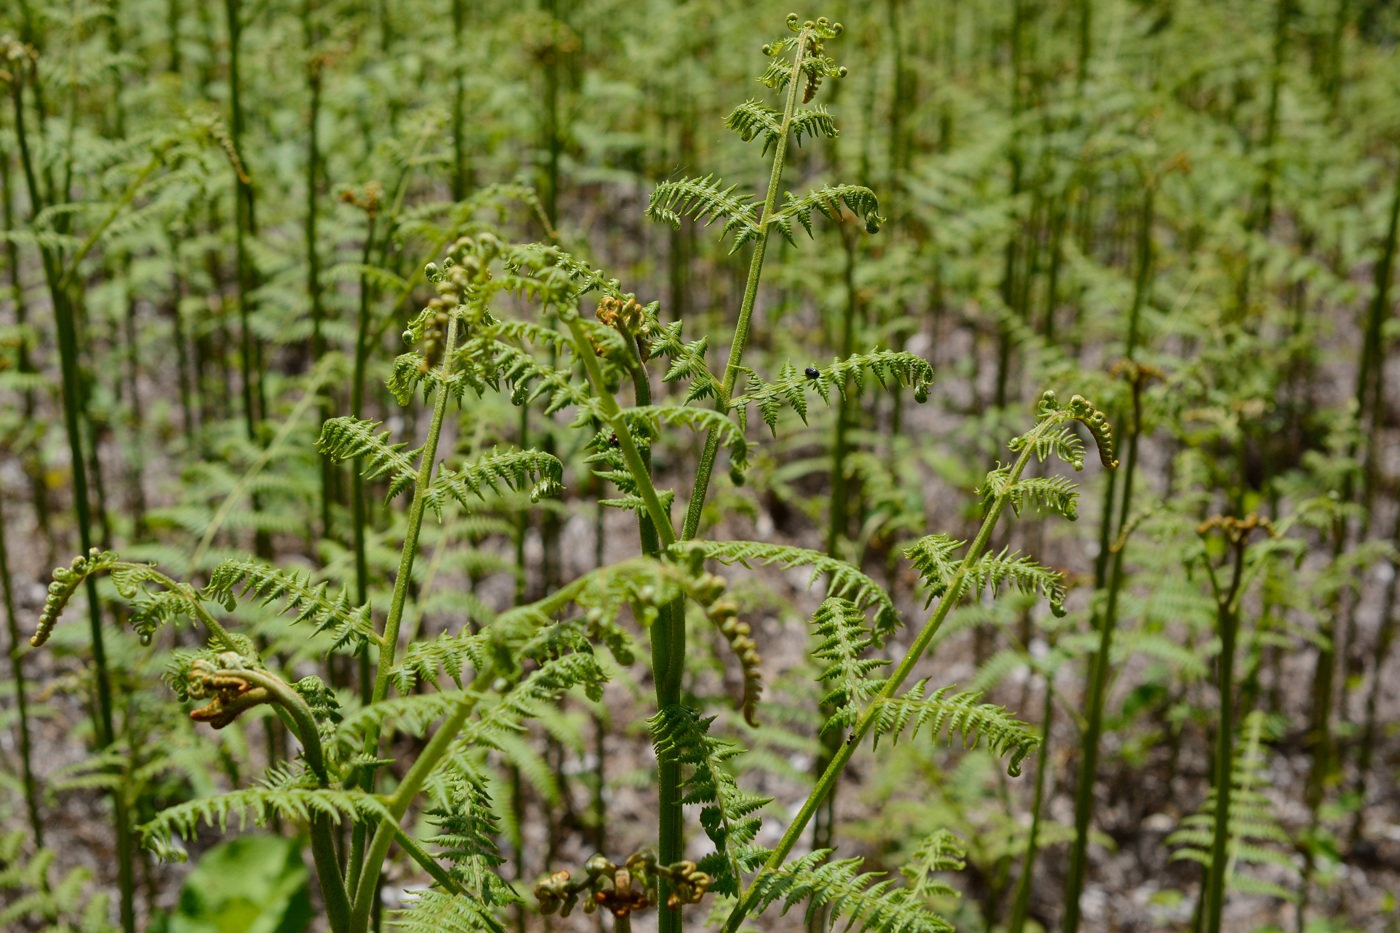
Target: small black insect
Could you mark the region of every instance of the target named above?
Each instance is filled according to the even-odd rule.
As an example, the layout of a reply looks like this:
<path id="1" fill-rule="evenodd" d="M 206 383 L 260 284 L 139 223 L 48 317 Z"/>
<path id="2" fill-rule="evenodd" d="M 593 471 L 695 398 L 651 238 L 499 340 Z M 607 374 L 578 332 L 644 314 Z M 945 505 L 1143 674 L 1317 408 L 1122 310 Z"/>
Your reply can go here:
<path id="1" fill-rule="evenodd" d="M 620 446 L 620 442 L 616 432 L 612 432 L 608 440 L 609 447 L 616 448 Z"/>
<path id="2" fill-rule="evenodd" d="M 805 374 L 808 379 L 815 379 L 819 378 L 820 374 L 819 370 L 814 367 L 807 367 L 805 370 Z"/>

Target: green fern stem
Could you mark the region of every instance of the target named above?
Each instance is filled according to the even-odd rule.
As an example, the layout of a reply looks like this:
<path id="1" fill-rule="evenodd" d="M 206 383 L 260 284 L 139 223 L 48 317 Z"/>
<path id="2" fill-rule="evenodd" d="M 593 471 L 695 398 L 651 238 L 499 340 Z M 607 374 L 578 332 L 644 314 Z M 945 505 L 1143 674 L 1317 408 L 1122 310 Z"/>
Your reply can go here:
<path id="1" fill-rule="evenodd" d="M 3 593 L 3 603 L 10 642 L 8 654 L 16 701 L 17 727 L 25 803 L 35 844 L 39 848 L 43 848 L 43 821 L 40 814 L 38 791 L 34 773 L 28 702 L 28 688 L 24 668 L 22 648 L 23 643 L 16 614 L 7 550 L 4 538 L 5 526 L 3 507 L 0 507 L 0 589 Z"/>
<path id="2" fill-rule="evenodd" d="M 652 526 L 651 544 L 666 548 L 676 543 L 676 535 L 670 518 L 655 489 L 649 463 L 636 446 L 615 397 L 608 388 L 581 321 L 575 313 L 568 321 L 577 356 L 582 360 L 596 394 L 604 417 L 618 439 L 620 449 L 646 509 L 645 521 L 641 522 L 644 550 L 648 543 L 648 523 Z M 652 662 L 658 710 L 679 704 L 686 656 L 686 631 L 683 599 L 662 607 L 651 628 Z M 665 754 L 658 757 L 658 847 L 660 860 L 666 864 L 679 860 L 682 854 L 683 834 L 681 801 L 683 779 L 680 760 L 673 754 Z M 681 922 L 680 911 L 663 910 L 660 914 L 660 933 L 679 933 Z"/>
<path id="3" fill-rule="evenodd" d="M 991 502 L 981 527 L 949 582 L 944 596 L 880 691 L 862 713 L 847 741 L 841 746 L 760 870 L 760 874 L 778 871 L 803 833 L 849 761 L 877 722 L 879 707 L 895 697 L 961 597 L 971 568 L 983 553 L 1000 518 L 1011 499 L 1009 492 L 1028 464 L 1039 439 L 1069 416 L 1066 412 L 1044 419 L 1025 438 L 1025 443 L 1002 488 L 1009 491 L 996 496 Z M 736 933 L 744 919 L 757 904 L 762 892 L 757 882 L 749 885 L 721 928 L 721 933 Z"/>
<path id="4" fill-rule="evenodd" d="M 1089 825 L 1092 818 L 1094 799 L 1093 791 L 1103 727 L 1103 705 L 1110 673 L 1110 656 L 1117 623 L 1118 600 L 1123 584 L 1124 541 L 1110 544 L 1105 537 L 1104 541 L 1112 555 L 1106 570 L 1107 596 L 1099 626 L 1099 644 L 1091 660 L 1085 702 L 1087 707 L 1081 743 L 1082 754 L 1076 790 L 1075 831 L 1068 876 L 1066 881 L 1064 933 L 1076 933 L 1080 920 L 1080 900 L 1087 872 Z M 1141 380 L 1134 380 L 1132 392 L 1133 416 L 1128 428 L 1127 446 L 1123 464 L 1123 491 L 1117 525 L 1120 532 L 1126 527 L 1133 490 L 1133 482 L 1141 425 Z M 1104 508 L 1111 513 L 1111 497 Z M 1110 474 L 1111 483 L 1117 474 Z"/>
<path id="5" fill-rule="evenodd" d="M 444 364 L 439 371 L 440 379 L 427 438 L 421 456 L 398 571 L 382 637 L 371 704 L 382 701 L 387 695 L 409 585 L 418 549 L 418 541 L 428 497 L 427 493 L 435 467 L 436 455 L 449 396 L 447 383 L 453 378 Z M 450 317 L 443 360 L 450 359 L 457 338 L 458 320 L 455 316 Z M 377 752 L 378 732 L 373 728 L 366 744 L 366 752 Z"/>
<path id="6" fill-rule="evenodd" d="M 1054 710 L 1055 693 L 1050 675 L 1047 671 L 1041 723 L 1041 746 L 1036 770 L 1034 796 L 1032 806 L 1032 821 L 1029 831 L 1022 863 L 1022 871 L 1017 883 L 1012 912 L 1007 928 L 1007 933 L 1023 933 L 1028 916 L 1033 875 L 1043 815 L 1048 758 L 1046 747 L 1050 737 Z"/>
<path id="7" fill-rule="evenodd" d="M 313 713 L 301 696 L 284 681 L 266 671 L 242 669 L 230 672 L 249 683 L 266 690 L 279 715 L 301 743 L 306 762 L 322 787 L 328 787 L 330 783 L 319 733 Z M 332 933 L 347 933 L 350 914 L 350 903 L 335 844 L 335 824 L 327 814 L 318 813 L 309 820 L 312 853 Z M 193 605 L 207 624 L 213 619 L 195 601 Z"/>
<path id="8" fill-rule="evenodd" d="M 1233 752 L 1233 672 L 1239 620 L 1239 596 L 1241 592 L 1247 542 L 1242 535 L 1233 544 L 1233 564 L 1228 588 L 1220 588 L 1214 569 L 1207 560 L 1206 565 L 1217 602 L 1217 625 L 1222 650 L 1216 664 L 1220 707 L 1218 715 L 1215 770 L 1216 804 L 1211 860 L 1203 895 L 1206 933 L 1220 933 L 1226 880 L 1230 869 L 1229 847 Z"/>
<path id="9" fill-rule="evenodd" d="M 669 547 L 677 541 L 673 526 L 656 490 L 645 460 L 635 444 L 616 398 L 608 388 L 601 368 L 581 319 L 576 314 L 569 317 L 568 322 L 578 358 L 582 361 L 597 396 L 599 406 L 606 421 L 618 438 L 619 448 L 636 483 L 648 517 L 654 525 L 662 547 Z"/>
<path id="10" fill-rule="evenodd" d="M 793 68 L 789 79 L 781 129 L 776 139 L 771 173 L 745 287 L 722 382 L 716 401 L 716 406 L 721 412 L 729 413 L 731 400 L 741 368 L 742 358 L 750 336 L 751 320 L 770 234 L 770 222 L 776 206 L 788 141 L 798 100 L 798 91 L 809 31 L 804 29 L 799 35 L 793 59 Z M 683 540 L 690 540 L 697 534 L 720 442 L 718 432 L 712 429 L 708 434 L 697 470 L 681 536 Z"/>
<path id="11" fill-rule="evenodd" d="M 447 368 L 457 338 L 458 320 L 454 314 L 449 320 L 442 366 L 438 372 L 439 382 L 427 438 L 420 459 L 399 566 L 380 644 L 374 683 L 367 706 L 382 701 L 387 695 L 413 566 L 416 559 L 419 538 L 443 422 L 450 393 L 446 384 L 452 377 Z M 365 857 L 366 833 L 362 830 L 353 834 L 351 849 L 349 878 L 352 885 L 376 890 L 382 853 L 377 860 Z M 377 727 L 371 727 L 366 734 L 364 753 L 377 758 L 380 735 Z M 372 790 L 373 774 L 365 778 L 364 790 Z"/>
<path id="12" fill-rule="evenodd" d="M 82 551 L 87 554 L 92 547 L 91 520 L 86 463 L 83 453 L 81 427 L 87 418 L 84 388 L 78 367 L 76 323 L 61 268 L 61 258 L 53 249 L 41 247 L 41 259 L 53 306 L 59 348 L 65 425 L 68 438 L 73 479 L 73 497 Z M 86 587 L 95 676 L 96 710 L 94 726 L 99 747 L 110 746 L 115 738 L 112 711 L 112 691 L 101 621 L 101 610 L 95 583 L 90 577 Z M 130 832 L 130 817 L 124 791 L 117 787 L 112 794 L 115 838 L 118 864 L 121 924 L 124 933 L 135 933 L 134 862 Z M 23 62 L 16 62 L 11 86 L 17 145 L 28 191 L 32 219 L 38 215 L 43 204 L 28 141 L 23 102 L 26 69 Z M 36 79 L 33 91 L 37 97 L 39 87 Z M 43 108 L 40 102 L 39 112 L 42 119 Z"/>
<path id="13" fill-rule="evenodd" d="M 387 804 L 391 819 L 380 823 L 376 829 L 364 859 L 365 866 L 356 884 L 348 929 L 353 933 L 362 933 L 369 929 L 370 918 L 379 884 L 379 869 L 396 837 L 403 832 L 399 823 L 423 785 L 448 751 L 475 707 L 482 683 L 474 683 L 463 695 L 462 699 L 443 722 L 404 777 Z"/>
<path id="14" fill-rule="evenodd" d="M 357 603 L 364 604 L 368 598 L 368 568 L 365 537 L 368 520 L 362 471 L 358 459 L 351 468 L 352 540 L 355 562 Z M 370 341 L 367 336 L 369 329 L 369 278 L 362 273 L 359 284 L 359 311 L 355 342 L 351 392 L 351 416 L 357 418 L 363 418 L 364 390 Z M 369 212 L 361 262 L 367 267 L 370 261 L 375 232 L 376 212 Z M 362 653 L 359 662 L 360 687 L 363 698 L 369 699 L 373 692 L 370 686 L 369 659 L 367 654 Z"/>

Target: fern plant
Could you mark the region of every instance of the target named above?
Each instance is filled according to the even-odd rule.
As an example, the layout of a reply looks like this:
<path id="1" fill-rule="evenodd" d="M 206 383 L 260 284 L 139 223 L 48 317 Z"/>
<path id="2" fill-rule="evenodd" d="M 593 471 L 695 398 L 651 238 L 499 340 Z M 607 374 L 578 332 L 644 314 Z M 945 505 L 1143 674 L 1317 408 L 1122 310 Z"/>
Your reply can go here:
<path id="1" fill-rule="evenodd" d="M 1115 467 L 1112 429 L 1088 400 L 1043 394 L 1031 429 L 1008 442 L 1013 461 L 988 473 L 981 487 L 983 522 L 970 542 L 929 534 L 906 551 L 936 607 L 902 655 L 880 657 L 899 620 L 891 595 L 855 567 L 818 551 L 750 542 L 694 540 L 721 444 L 738 482 L 748 461 L 748 407 L 775 433 L 784 407 L 805 418 L 810 393 L 828 402 L 876 382 L 906 385 L 925 398 L 933 370 L 916 355 L 877 349 L 798 374 L 790 363 L 770 382 L 743 365 L 766 244 L 773 231 L 794 242 L 794 223 L 809 231 L 814 212 L 843 223 L 848 209 L 872 233 L 880 224 L 874 194 L 856 185 L 825 186 L 777 205 L 788 139 L 836 131 L 828 112 L 805 108 L 825 80 L 844 73 L 824 51 L 841 26 L 791 17 L 788 35 L 764 48 L 771 62 L 760 80 L 785 96 L 782 112 L 749 101 L 728 122 L 744 141 L 762 137 L 774 160 L 763 208 L 709 178 L 661 184 L 648 211 L 660 220 L 725 217 L 726 232 L 755 251 L 722 378 L 705 363 L 706 339 L 684 342 L 681 321 L 662 324 L 659 305 L 642 305 L 614 279 L 555 245 L 509 245 L 485 228 L 458 239 L 424 273 L 438 293 L 403 331 L 413 349 L 395 359 L 387 386 L 400 405 L 411 408 L 420 392 L 430 411 L 418 446 L 372 420 L 354 416 L 326 420 L 317 447 L 332 460 L 355 460 L 362 475 L 408 501 L 388 604 L 352 597 L 352 588 L 240 555 L 219 563 L 201 587 L 95 547 L 55 573 L 34 645 L 45 642 L 75 592 L 106 576 L 131 608 L 130 623 L 144 644 L 174 623 L 192 619 L 208 636 L 203 648 L 172 650 L 166 682 L 197 722 L 224 729 L 251 710 L 269 707 L 302 747 L 299 759 L 274 762 L 259 783 L 165 808 L 141 828 L 143 842 L 165 855 L 179 855 L 173 839 L 209 825 L 277 819 L 305 827 L 332 933 L 365 933 L 371 926 L 390 849 L 396 845 L 436 885 L 394 918 L 405 929 L 501 929 L 499 913 L 521 899 L 502 879 L 486 770 L 489 751 L 511 755 L 513 737 L 575 690 L 597 702 L 609 673 L 600 649 L 625 668 L 637 662 L 628 616 L 649 635 L 658 710 L 649 722 L 659 768 L 657 848 L 593 856 L 577 878 L 560 868 L 534 888 L 541 912 L 605 908 L 625 930 L 636 910 L 660 906 L 660 929 L 680 930 L 684 907 L 715 895 L 728 933 L 775 904 L 844 916 L 859 929 L 949 929 L 927 906 L 928 872 L 956 865 L 955 845 L 941 837 L 927 846 L 912 885 L 900 887 L 825 849 L 792 859 L 794 846 L 858 748 L 920 737 L 985 746 L 1014 776 L 1039 740 L 1019 719 L 977 694 L 908 681 L 954 608 L 966 597 L 1017 589 L 1063 612 L 1064 577 L 1019 553 L 990 547 L 1001 516 L 1034 507 L 1074 520 L 1077 494 L 1063 477 L 1027 474 L 1031 463 L 1058 460 L 1082 470 L 1086 450 L 1072 421 L 1087 429 L 1105 466 Z M 550 452 L 495 447 L 450 465 L 440 457 L 450 406 L 492 393 L 553 413 L 571 408 L 597 474 L 620 492 L 605 503 L 636 514 L 642 555 L 597 568 L 487 622 L 403 644 L 426 518 L 498 503 L 508 493 L 544 498 L 561 490 L 566 466 Z M 705 568 L 708 560 L 808 567 L 827 581 L 827 598 L 813 620 L 828 716 L 821 731 L 847 736 L 773 848 L 756 843 L 767 799 L 743 789 L 730 768 L 743 749 L 718 733 L 683 691 L 689 611 L 713 626 L 743 671 L 742 712 L 756 725 L 763 677 L 759 640 L 724 578 Z M 364 657 L 373 673 L 369 694 L 356 701 L 312 674 L 293 679 L 289 665 L 226 622 L 239 600 L 277 609 L 335 653 Z M 682 528 L 670 519 L 675 493 L 658 487 L 650 453 L 660 438 L 682 427 L 706 435 Z M 698 821 L 715 850 L 697 863 L 683 858 L 684 807 L 699 805 Z M 684 400 L 654 400 L 648 363 L 659 356 L 672 361 L 664 381 L 684 383 Z M 388 741 L 397 735 L 422 742 L 387 792 Z M 435 836 L 416 838 L 411 817 L 421 796 Z"/>

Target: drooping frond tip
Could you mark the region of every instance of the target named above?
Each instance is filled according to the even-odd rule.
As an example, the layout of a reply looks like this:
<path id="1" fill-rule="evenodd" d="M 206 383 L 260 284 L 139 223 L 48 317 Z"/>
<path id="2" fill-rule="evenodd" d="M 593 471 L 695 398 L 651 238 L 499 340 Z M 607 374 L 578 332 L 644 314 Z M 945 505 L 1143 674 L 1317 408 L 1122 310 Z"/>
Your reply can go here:
<path id="1" fill-rule="evenodd" d="M 89 576 L 109 570 L 117 563 L 117 556 L 111 552 L 105 552 L 93 547 L 86 556 L 76 556 L 67 568 L 59 567 L 54 570 L 38 626 L 30 641 L 33 647 L 40 647 L 48 641 L 58 621 L 72 596 Z"/>
<path id="2" fill-rule="evenodd" d="M 1043 419 L 1060 413 L 1080 422 L 1088 428 L 1096 443 L 1102 464 L 1109 469 L 1116 469 L 1119 462 L 1115 456 L 1115 448 L 1112 427 L 1104 413 L 1093 406 L 1091 402 L 1079 395 L 1074 395 L 1067 406 L 1061 407 L 1054 392 L 1047 390 L 1042 396 L 1039 407 L 1039 414 Z"/>
<path id="3" fill-rule="evenodd" d="M 739 605 L 733 598 L 720 598 L 707 608 L 707 614 L 723 636 L 740 662 L 744 676 L 744 684 L 741 708 L 746 721 L 750 726 L 757 727 L 756 713 L 762 690 L 761 658 L 749 624 L 738 619 Z"/>

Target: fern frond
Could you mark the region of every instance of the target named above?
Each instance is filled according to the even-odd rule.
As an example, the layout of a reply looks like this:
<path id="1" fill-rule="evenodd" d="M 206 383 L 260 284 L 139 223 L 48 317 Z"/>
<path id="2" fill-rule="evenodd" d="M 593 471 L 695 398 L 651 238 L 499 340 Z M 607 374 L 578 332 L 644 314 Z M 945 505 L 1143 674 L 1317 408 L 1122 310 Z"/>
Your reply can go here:
<path id="1" fill-rule="evenodd" d="M 1053 456 L 1074 467 L 1077 472 L 1083 469 L 1084 445 L 1072 428 L 1065 426 L 1039 434 L 1033 432 L 1016 437 L 1007 445 L 1011 451 L 1018 452 L 1024 449 L 1027 443 L 1033 442 L 1035 455 L 1042 462 Z"/>
<path id="2" fill-rule="evenodd" d="M 491 350 L 494 355 L 493 367 L 482 375 L 486 383 L 495 387 L 501 380 L 512 388 L 511 403 L 520 406 L 548 394 L 549 401 L 545 408 L 545 414 L 552 414 L 572 405 L 592 413 L 596 404 L 586 391 L 573 383 L 568 371 L 547 365 L 525 351 L 512 345 L 496 343 Z M 470 344 L 462 349 L 464 356 L 470 348 Z"/>
<path id="3" fill-rule="evenodd" d="M 672 705 L 661 709 L 649 722 L 658 757 L 673 756 L 691 769 L 683 787 L 682 804 L 702 804 L 700 822 L 715 848 L 715 853 L 701 860 L 699 867 L 713 878 L 711 890 L 721 894 L 738 895 L 742 886 L 742 866 L 739 849 L 752 843 L 761 825 L 757 812 L 771 800 L 740 790 L 726 763 L 744 751 L 733 742 L 709 736 L 709 730 L 714 718 L 704 719 L 692 708 Z"/>
<path id="4" fill-rule="evenodd" d="M 1044 476 L 1040 477 L 1024 477 L 1015 483 L 1005 487 L 1004 492 L 1015 515 L 1019 517 L 1023 508 L 1028 504 L 1040 509 L 1056 513 L 1070 521 L 1077 521 L 1077 485 L 1064 476 Z"/>
<path id="5" fill-rule="evenodd" d="M 953 926 L 929 910 L 909 888 L 894 888 L 891 879 L 879 880 L 884 873 L 861 873 L 862 858 L 827 861 L 831 850 L 817 850 L 774 871 L 761 873 L 752 884 L 758 896 L 758 912 L 780 901 L 783 915 L 796 904 L 807 902 L 806 915 L 809 919 L 822 914 L 849 918 L 845 928 L 850 931 L 876 930 L 903 933 L 953 933 Z"/>
<path id="6" fill-rule="evenodd" d="M 876 644 L 876 637 L 865 625 L 865 614 L 854 602 L 836 597 L 827 597 L 813 616 L 813 625 L 821 642 L 813 652 L 813 656 L 829 665 L 817 676 L 826 684 L 828 691 L 821 699 L 821 705 L 835 710 L 820 729 L 823 734 L 834 729 L 845 729 L 854 725 L 867 705 L 885 685 L 885 679 L 870 676 L 889 661 L 865 658 L 864 653 Z"/>
<path id="7" fill-rule="evenodd" d="M 920 576 L 923 586 L 928 592 L 925 607 L 931 604 L 933 599 L 943 597 L 962 562 L 953 555 L 967 545 L 966 541 L 955 540 L 944 534 L 933 534 L 920 539 L 904 549 L 904 556 L 909 559 Z"/>
<path id="8" fill-rule="evenodd" d="M 30 641 L 32 646 L 40 647 L 46 643 L 72 596 L 88 577 L 109 571 L 120 562 L 114 553 L 91 548 L 87 555 L 75 557 L 68 568 L 56 568 L 53 573 L 53 579 L 49 586 L 37 629 Z"/>
<path id="9" fill-rule="evenodd" d="M 646 213 L 647 218 L 668 223 L 678 229 L 684 216 L 704 221 L 707 226 L 720 217 L 727 217 L 721 232 L 721 239 L 734 235 L 731 253 L 759 236 L 760 229 L 756 219 L 757 206 L 751 194 L 736 195 L 737 185 L 723 188 L 722 183 L 711 174 L 699 179 L 693 178 L 662 182 L 652 193 Z"/>
<path id="10" fill-rule="evenodd" d="M 347 757 L 363 746 L 364 736 L 368 734 L 391 735 L 400 733 L 417 736 L 424 735 L 432 723 L 447 716 L 463 702 L 481 698 L 484 694 L 461 691 L 444 692 L 387 698 L 344 715 L 336 730 L 335 743 L 342 755 Z"/>
<path id="11" fill-rule="evenodd" d="M 259 786 L 242 789 L 218 796 L 202 798 L 165 809 L 139 828 L 144 844 L 176 835 L 186 839 L 192 838 L 199 825 L 206 825 L 226 831 L 231 820 L 237 820 L 241 830 L 251 823 L 261 826 L 273 815 L 304 826 L 315 816 L 324 816 L 335 822 L 346 820 L 356 824 L 393 818 L 380 797 L 357 790 L 284 786 L 280 787 Z"/>
<path id="12" fill-rule="evenodd" d="M 699 432 L 716 432 L 720 443 L 728 449 L 732 464 L 742 470 L 747 464 L 748 449 L 742 430 L 731 420 L 722 413 L 711 408 L 671 405 L 649 405 L 622 409 L 623 416 L 629 419 L 642 419 L 653 425 L 663 423 L 673 426 L 684 426 Z"/>
<path id="13" fill-rule="evenodd" d="M 927 397 L 928 387 L 934 377 L 932 367 L 922 358 L 908 352 L 877 349 L 832 362 L 826 367 L 800 372 L 790 361 L 783 366 L 776 382 L 768 383 L 751 371 L 746 393 L 732 399 L 731 408 L 737 412 L 741 426 L 746 426 L 747 406 L 756 404 L 764 421 L 776 437 L 776 423 L 782 404 L 792 408 L 807 423 L 807 391 L 815 392 L 830 406 L 833 388 L 843 400 L 851 384 L 858 395 L 864 391 L 867 371 L 884 387 L 894 383 L 914 388 L 916 399 L 921 401 Z"/>
<path id="14" fill-rule="evenodd" d="M 1241 866 L 1270 865 L 1296 878 L 1298 869 L 1290 855 L 1294 842 L 1275 816 L 1272 800 L 1259 788 L 1269 786 L 1265 740 L 1268 732 L 1268 715 L 1256 709 L 1245 717 L 1231 766 L 1231 790 L 1226 849 L 1227 855 L 1225 888 L 1273 896 L 1292 901 L 1298 900 L 1296 891 L 1240 872 Z M 1199 810 L 1182 821 L 1181 827 L 1166 838 L 1166 843 L 1177 848 L 1171 859 L 1195 861 L 1209 869 L 1211 863 L 1216 819 L 1217 789 L 1213 787 Z"/>
<path id="15" fill-rule="evenodd" d="M 1005 548 L 997 554 L 986 554 L 966 568 L 967 592 L 977 592 L 988 588 L 994 595 L 1005 584 L 1025 593 L 1039 593 L 1047 600 L 1053 614 L 1062 618 L 1066 613 L 1064 602 L 1067 596 L 1064 573 L 1048 569 L 1031 558 Z"/>
<path id="16" fill-rule="evenodd" d="M 413 458 L 421 448 L 405 451 L 406 443 L 390 444 L 387 439 L 392 433 L 387 430 L 376 433 L 379 422 L 344 416 L 330 419 L 324 424 L 316 445 L 319 451 L 336 461 L 363 458 L 362 475 L 371 480 L 385 476 L 389 477 L 389 486 L 385 501 L 389 501 L 416 483 L 418 470 Z"/>
<path id="17" fill-rule="evenodd" d="M 954 693 L 952 687 L 944 687 L 925 697 L 927 679 L 918 682 L 903 695 L 880 701 L 875 708 L 876 720 L 871 732 L 876 744 L 884 735 L 891 735 L 896 743 L 907 727 L 913 739 L 925 726 L 935 741 L 946 729 L 950 741 L 954 733 L 961 734 L 965 748 L 973 748 L 984 742 L 989 752 L 998 757 L 1009 755 L 1008 775 L 1019 776 L 1021 762 L 1038 747 L 1041 739 L 1030 730 L 1029 725 L 1008 714 L 1004 707 L 980 703 L 981 694 L 968 692 Z"/>
<path id="18" fill-rule="evenodd" d="M 775 144 L 782 134 L 782 113 L 754 99 L 750 99 L 739 105 L 726 117 L 725 127 L 737 133 L 744 142 L 751 141 L 760 135 L 764 136 L 764 155 Z"/>
<path id="19" fill-rule="evenodd" d="M 205 598 L 220 602 L 230 610 L 237 598 L 257 598 L 263 606 L 281 602 L 283 613 L 295 613 L 293 624 L 312 623 L 317 633 L 330 631 L 335 651 L 352 645 L 356 655 L 369 644 L 381 641 L 373 624 L 370 605 L 354 606 L 346 587 L 333 592 L 327 582 L 313 584 L 310 572 L 284 571 L 251 558 L 237 558 L 220 563 L 214 570 L 204 591 Z"/>
<path id="20" fill-rule="evenodd" d="M 909 890 L 912 897 L 928 899 L 934 897 L 959 897 L 960 892 L 942 880 L 933 876 L 935 872 L 964 870 L 966 851 L 960 840 L 948 830 L 940 829 L 924 838 L 915 849 L 912 863 L 900 870 L 909 880 Z"/>
<path id="21" fill-rule="evenodd" d="M 891 598 L 879 584 L 849 563 L 815 550 L 753 541 L 691 541 L 684 544 L 685 548 L 697 549 L 706 557 L 728 564 L 740 563 L 747 567 L 777 565 L 785 570 L 797 567 L 812 567 L 809 587 L 824 575 L 828 578 L 827 596 L 846 599 L 863 611 L 872 606 L 876 607 L 875 634 L 882 637 L 899 626 L 899 618 Z"/>
<path id="22" fill-rule="evenodd" d="M 784 235 L 791 242 L 791 220 L 795 218 L 809 235 L 813 235 L 811 216 L 815 209 L 830 220 L 839 222 L 843 204 L 863 221 L 867 233 L 877 233 L 885 219 L 879 215 L 879 200 L 871 189 L 857 185 L 842 184 L 834 186 L 826 185 L 799 197 L 787 192 L 784 207 L 775 213 L 769 222 L 783 228 L 783 220 L 787 221 Z"/>
<path id="23" fill-rule="evenodd" d="M 495 841 L 500 831 L 483 778 L 473 770 L 458 767 L 450 780 L 441 786 L 438 801 L 426 814 L 428 820 L 439 832 L 423 841 L 440 848 L 439 856 L 450 864 L 450 872 L 466 892 L 483 905 L 506 905 L 520 902 L 519 894 L 495 870 L 506 861 L 500 853 Z"/>
<path id="24" fill-rule="evenodd" d="M 392 912 L 391 929 L 407 933 L 504 933 L 504 928 L 491 905 L 469 896 L 430 889 L 412 892 L 405 908 Z"/>
<path id="25" fill-rule="evenodd" d="M 686 405 L 693 401 L 717 397 L 720 387 L 720 382 L 709 369 L 704 357 L 708 346 L 708 337 L 682 344 L 679 339 L 680 321 L 670 327 L 663 329 L 663 337 L 653 342 L 651 349 L 653 353 L 668 356 L 672 361 L 662 380 L 666 382 L 689 380 L 691 384 L 683 401 Z"/>
<path id="26" fill-rule="evenodd" d="M 486 489 L 496 495 L 501 495 L 501 487 L 518 491 L 530 485 L 529 496 L 532 503 L 562 491 L 562 463 L 554 455 L 534 450 L 494 449 L 477 457 L 457 470 L 441 466 L 426 492 L 428 505 L 440 515 L 442 499 L 449 495 L 470 511 L 473 507 L 472 497 L 486 502 Z"/>

